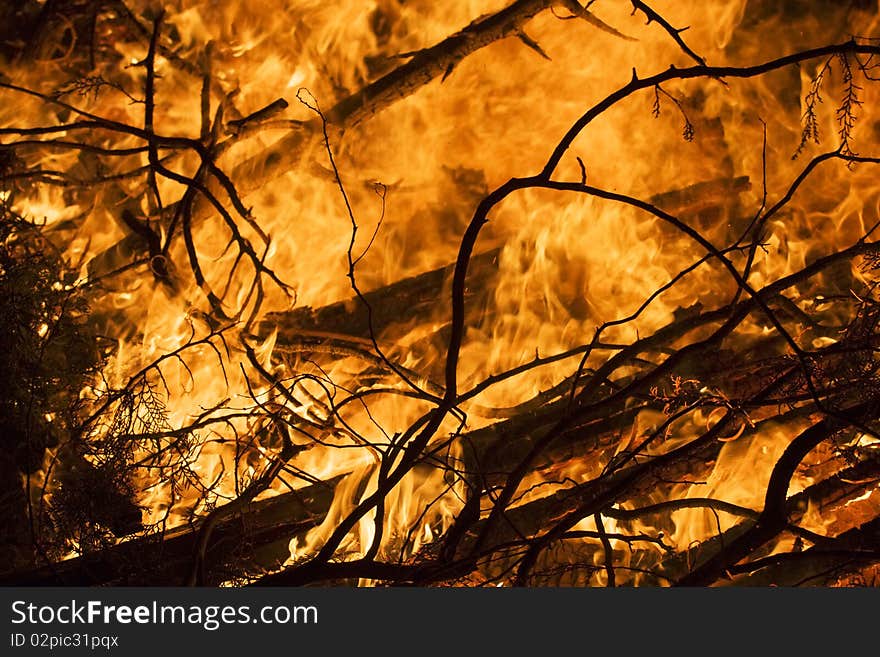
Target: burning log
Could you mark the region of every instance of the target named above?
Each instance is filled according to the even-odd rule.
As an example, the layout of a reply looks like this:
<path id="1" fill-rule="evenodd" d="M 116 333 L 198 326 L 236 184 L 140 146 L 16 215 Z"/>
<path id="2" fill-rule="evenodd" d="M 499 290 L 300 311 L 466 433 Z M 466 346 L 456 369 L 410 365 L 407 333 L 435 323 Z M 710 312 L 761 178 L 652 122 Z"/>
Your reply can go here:
<path id="1" fill-rule="evenodd" d="M 279 567 L 289 555 L 288 545 L 292 537 L 302 533 L 321 521 L 331 504 L 334 481 L 328 481 L 254 503 L 221 521 L 214 530 L 205 554 L 206 584 L 218 584 L 245 571 L 261 572 Z M 192 570 L 201 524 L 183 526 L 163 533 L 130 540 L 102 550 L 28 571 L 13 571 L 0 575 L 0 586 L 98 586 L 115 585 L 136 586 L 157 585 L 182 585 Z"/>
<path id="2" fill-rule="evenodd" d="M 807 549 L 819 552 L 830 549 L 840 541 L 846 541 L 847 531 L 837 538 L 816 536 L 800 530 L 799 524 L 808 512 L 816 513 L 849 505 L 873 492 L 880 477 L 880 465 L 876 458 L 870 458 L 855 466 L 844 469 L 798 493 L 789 497 L 786 503 L 789 525 L 785 530 L 799 537 L 798 541 L 808 540 L 815 543 L 815 547 Z M 684 553 L 663 560 L 662 575 L 673 581 L 686 574 L 698 564 L 705 562 L 710 556 L 723 553 L 724 549 L 745 532 L 759 519 L 760 514 L 756 511 L 733 509 L 733 513 L 744 516 L 747 520 L 700 544 L 690 548 Z M 725 577 L 760 570 L 763 557 L 758 557 L 753 566 L 749 566 L 750 561 L 728 568 Z M 637 517 L 644 511 L 615 513 L 611 515 L 620 519 Z M 750 584 L 757 583 L 759 579 L 753 576 L 743 577 L 743 583 Z M 775 574 L 765 580 L 765 584 L 781 581 Z M 722 505 L 714 507 L 707 504 L 705 508 L 715 508 L 720 511 L 728 510 Z M 703 502 L 695 501 L 695 507 L 701 506 Z M 793 585 L 796 581 L 790 581 L 787 585 Z"/>
<path id="3" fill-rule="evenodd" d="M 433 80 L 448 77 L 459 63 L 473 53 L 501 39 L 516 36 L 528 45 L 523 26 L 536 15 L 556 6 L 560 6 L 602 30 L 621 36 L 618 32 L 597 18 L 578 3 L 567 0 L 518 0 L 499 12 L 479 18 L 462 30 L 430 48 L 402 55 L 410 60 L 374 82 L 336 103 L 327 115 L 328 123 L 339 131 L 363 121 L 397 101 L 405 98 Z M 246 181 L 245 191 L 257 188 L 268 180 L 297 167 L 302 153 L 308 151 L 308 142 L 317 139 L 321 128 L 316 121 L 306 131 L 295 131 L 264 152 L 241 164 L 234 170 L 233 178 Z"/>
<path id="4" fill-rule="evenodd" d="M 409 325 L 414 319 L 433 319 L 440 299 L 450 283 L 454 268 L 454 264 L 399 281 L 364 294 L 362 300 L 353 298 L 316 309 L 304 307 L 283 313 L 268 313 L 263 321 L 259 332 L 262 336 L 278 328 L 278 340 L 283 343 L 302 335 L 325 332 L 367 339 L 373 334 L 378 338 L 393 324 Z M 739 194 L 748 191 L 751 186 L 747 176 L 703 182 L 655 196 L 650 202 L 668 212 L 689 219 L 697 219 L 701 212 L 722 207 Z M 471 317 L 475 319 L 484 316 L 485 310 L 477 304 L 476 291 L 491 285 L 496 275 L 500 248 L 473 256 L 470 263 L 467 297 Z"/>
<path id="5" fill-rule="evenodd" d="M 578 3 L 570 0 L 518 0 L 500 12 L 480 18 L 458 33 L 429 48 L 401 56 L 411 60 L 379 79 L 336 103 L 327 115 L 330 127 L 341 132 L 413 93 L 436 78 L 449 76 L 456 65 L 469 55 L 499 40 L 515 35 L 531 48 L 536 46 L 525 34 L 522 27 L 537 14 L 557 6 L 563 7 L 577 17 L 615 36 L 623 36 Z M 295 124 L 287 135 L 261 153 L 236 166 L 230 178 L 238 182 L 240 191 L 245 194 L 258 189 L 268 182 L 301 166 L 304 156 L 314 150 L 320 138 L 321 130 L 319 121 Z M 120 250 L 127 258 L 143 249 L 139 235 L 130 235 L 110 251 L 99 254 L 90 267 L 93 276 L 100 276 L 115 270 Z M 237 119 L 232 122 L 235 137 L 248 135 L 249 129 L 259 128 L 261 115 L 254 121 Z M 217 208 L 200 198 L 191 211 L 194 220 L 199 220 Z M 147 39 L 150 33 L 121 2 L 120 11 Z M 208 197 L 222 194 L 222 185 L 213 185 L 205 189 Z M 184 67 L 191 72 L 196 72 L 184 62 Z M 181 61 L 172 55 L 172 61 Z M 173 212 L 181 212 L 177 206 Z"/>
<path id="6" fill-rule="evenodd" d="M 434 318 L 439 309 L 437 301 L 448 286 L 454 266 L 451 265 L 396 282 L 382 288 L 365 293 L 362 299 L 353 298 L 316 309 L 305 307 L 282 313 L 268 313 L 257 331 L 263 335 L 277 330 L 279 343 L 293 343 L 303 336 L 314 336 L 320 338 L 322 334 L 334 334 L 367 340 L 374 336 L 381 341 L 392 341 L 397 337 L 391 329 L 396 325 L 409 326 L 416 321 L 431 321 L 443 323 L 443 318 Z M 491 282 L 497 270 L 498 249 L 474 257 L 471 286 L 473 290 L 481 289 Z M 474 312 L 475 316 L 480 312 L 478 307 Z"/>
<path id="7" fill-rule="evenodd" d="M 860 526 L 849 530 L 831 540 L 799 552 L 792 552 L 768 557 L 731 568 L 731 575 L 748 574 L 736 578 L 736 582 L 752 586 L 792 586 L 815 585 L 876 585 L 874 581 L 866 581 L 857 576 L 868 567 L 875 569 L 880 557 L 878 549 L 878 520 L 874 518 Z"/>

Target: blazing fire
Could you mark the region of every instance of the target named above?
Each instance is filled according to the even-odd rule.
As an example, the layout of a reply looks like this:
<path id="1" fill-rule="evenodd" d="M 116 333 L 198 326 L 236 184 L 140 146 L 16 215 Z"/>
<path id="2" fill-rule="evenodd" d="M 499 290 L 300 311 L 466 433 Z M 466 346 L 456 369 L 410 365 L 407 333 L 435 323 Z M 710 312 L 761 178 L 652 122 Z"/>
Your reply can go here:
<path id="1" fill-rule="evenodd" d="M 562 585 L 873 584 L 880 553 L 878 339 L 880 258 L 878 184 L 880 12 L 874 2 L 667 1 L 473 0 L 443 4 L 398 0 L 351 1 L 29 0 L 5 11 L 0 82 L 0 196 L 3 212 L 2 282 L 5 295 L 4 425 L 12 429 L 3 465 L 8 583 Z"/>

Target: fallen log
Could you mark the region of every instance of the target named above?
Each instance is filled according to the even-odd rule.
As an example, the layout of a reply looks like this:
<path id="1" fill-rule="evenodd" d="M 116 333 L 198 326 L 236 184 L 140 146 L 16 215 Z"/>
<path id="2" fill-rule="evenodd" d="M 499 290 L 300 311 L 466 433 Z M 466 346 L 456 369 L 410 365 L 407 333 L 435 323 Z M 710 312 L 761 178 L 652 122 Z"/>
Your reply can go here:
<path id="1" fill-rule="evenodd" d="M 414 319 L 424 324 L 433 321 L 444 325 L 448 322 L 446 305 L 442 301 L 451 280 L 455 262 L 444 267 L 398 281 L 365 293 L 363 300 L 354 297 L 319 308 L 304 307 L 282 312 L 268 313 L 259 325 L 257 332 L 264 337 L 277 328 L 279 344 L 295 341 L 304 334 L 330 334 L 369 339 L 371 322 L 374 336 L 390 340 L 400 336 L 390 329 L 396 325 L 406 328 Z M 723 205 L 737 195 L 750 189 L 749 177 L 714 179 L 653 196 L 650 201 L 665 211 L 687 218 L 693 218 L 706 209 Z M 476 303 L 478 291 L 490 289 L 496 272 L 501 249 L 494 249 L 471 257 L 468 270 L 468 286 L 465 299 L 469 319 L 474 321 L 484 316 L 485 308 Z M 371 314 L 367 310 L 364 301 L 370 306 Z"/>
<path id="2" fill-rule="evenodd" d="M 790 525 L 797 527 L 810 507 L 820 511 L 840 508 L 874 487 L 880 479 L 880 458 L 871 458 L 851 467 L 844 469 L 792 496 L 787 501 L 786 505 Z M 760 513 L 756 511 L 752 515 L 721 533 L 711 537 L 682 553 L 674 554 L 662 561 L 659 573 L 671 580 L 676 580 L 723 549 L 750 528 Z M 625 512 L 619 516 L 624 517 L 632 514 Z"/>
<path id="3" fill-rule="evenodd" d="M 671 214 L 687 217 L 693 217 L 706 210 L 723 206 L 737 195 L 751 189 L 750 179 L 746 176 L 740 176 L 729 178 L 721 178 L 692 184 L 684 188 L 658 194 L 652 197 L 650 203 Z"/>
<path id="4" fill-rule="evenodd" d="M 459 32 L 428 48 L 409 54 L 409 60 L 364 88 L 339 101 L 325 114 L 331 130 L 342 132 L 414 93 L 436 79 L 445 79 L 461 61 L 473 53 L 499 40 L 513 36 L 521 37 L 523 26 L 536 15 L 555 6 L 564 7 L 601 30 L 622 36 L 583 8 L 580 3 L 569 0 L 517 0 L 496 13 L 479 17 Z M 247 193 L 261 187 L 271 180 L 297 167 L 313 149 L 321 134 L 321 123 L 313 120 L 282 138 L 272 145 L 235 168 L 231 177 L 242 185 L 241 192 Z"/>
<path id="5" fill-rule="evenodd" d="M 554 7 L 564 7 L 574 15 L 606 32 L 623 36 L 573 0 L 517 0 L 495 13 L 479 17 L 463 29 L 430 47 L 406 55 L 409 60 L 363 88 L 340 100 L 326 112 L 327 128 L 336 136 L 410 95 L 438 78 L 445 79 L 463 59 L 499 40 L 514 36 L 523 39 L 523 26 L 536 15 Z M 321 147 L 323 122 L 320 118 L 307 121 L 294 121 L 285 135 L 253 156 L 235 166 L 228 177 L 235 182 L 239 194 L 246 195 L 264 187 L 269 182 L 290 171 L 297 169 Z M 139 236 L 131 234 L 109 250 L 95 256 L 87 265 L 91 276 L 98 277 L 116 269 L 120 254 L 137 254 L 142 256 L 146 250 Z M 216 209 L 200 194 L 193 208 L 192 221 L 198 222 L 213 214 Z M 220 182 L 212 178 L 208 182 L 208 189 L 217 199 L 227 198 Z M 146 40 L 152 34 L 129 13 L 125 11 Z M 172 217 L 177 208 L 175 204 L 165 209 L 165 216 Z M 240 135 L 236 134 L 223 147 L 224 151 Z M 238 131 L 243 137 L 248 133 L 247 129 Z M 189 73 L 195 74 L 196 70 L 188 68 Z M 172 57 L 176 63 L 180 58 Z"/>
<path id="6" fill-rule="evenodd" d="M 205 584 L 218 584 L 252 570 L 258 571 L 279 566 L 289 555 L 287 546 L 291 538 L 313 527 L 323 519 L 331 504 L 336 479 L 253 503 L 243 512 L 223 520 L 214 530 L 205 554 Z M 194 554 L 199 536 L 200 522 L 192 526 L 185 526 L 123 542 L 96 552 L 28 571 L 13 571 L 0 574 L 0 586 L 109 586 L 181 585 L 192 570 Z"/>
<path id="7" fill-rule="evenodd" d="M 722 582 L 742 586 L 824 586 L 845 583 L 840 581 L 848 576 L 857 575 L 865 568 L 880 563 L 880 518 L 876 518 L 847 531 L 823 544 L 814 546 L 800 552 L 791 552 L 772 555 L 747 563 L 730 568 L 731 579 Z"/>
<path id="8" fill-rule="evenodd" d="M 813 581 L 820 585 L 832 574 L 837 577 L 858 572 L 868 564 L 880 563 L 880 545 L 877 541 L 878 531 L 875 521 L 849 530 L 836 537 L 828 537 L 802 552 L 796 550 L 767 556 L 758 553 L 754 559 L 730 569 L 728 578 L 719 584 L 761 586 L 790 586 Z M 660 584 L 674 582 L 711 554 L 721 550 L 749 527 L 761 515 L 758 511 L 727 504 L 718 500 L 680 499 L 631 510 L 614 508 L 601 514 L 618 521 L 617 535 L 637 537 L 646 542 L 654 532 L 638 533 L 627 529 L 633 521 L 640 521 L 650 526 L 652 518 L 668 520 L 672 511 L 678 509 L 713 509 L 742 517 L 743 521 L 723 533 L 685 551 L 668 553 L 665 557 L 657 550 L 636 550 L 630 541 L 615 549 L 615 564 L 637 563 L 648 579 Z M 873 457 L 854 466 L 844 469 L 790 497 L 787 503 L 790 521 L 788 531 L 808 541 L 814 536 L 798 526 L 808 508 L 816 510 L 841 508 L 874 489 L 880 480 L 880 459 Z M 591 564 L 590 556 L 603 550 L 597 542 L 567 549 L 576 563 Z M 558 564 L 558 554 L 549 560 Z M 663 532 L 658 532 L 658 542 Z"/>
<path id="9" fill-rule="evenodd" d="M 279 344 L 293 343 L 303 336 L 341 335 L 367 340 L 373 335 L 379 340 L 393 340 L 397 334 L 391 329 L 396 326 L 409 327 L 416 319 L 420 323 L 438 322 L 444 325 L 449 319 L 441 316 L 446 312 L 437 300 L 442 299 L 451 279 L 454 263 L 441 268 L 398 281 L 363 294 L 363 300 L 355 297 L 319 308 L 303 307 L 284 312 L 267 314 L 256 330 L 260 336 L 265 336 L 277 329 Z M 484 290 L 497 271 L 499 248 L 476 256 L 472 259 L 469 274 L 471 283 L 469 297 L 473 298 L 478 290 Z"/>

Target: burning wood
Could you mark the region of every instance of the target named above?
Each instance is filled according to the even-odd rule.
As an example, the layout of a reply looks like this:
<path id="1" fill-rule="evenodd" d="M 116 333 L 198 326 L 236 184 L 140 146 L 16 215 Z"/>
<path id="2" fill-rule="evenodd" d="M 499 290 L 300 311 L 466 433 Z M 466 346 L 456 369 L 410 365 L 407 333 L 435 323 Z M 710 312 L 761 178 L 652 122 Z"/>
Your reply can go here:
<path id="1" fill-rule="evenodd" d="M 2 323 L 9 373 L 1 418 L 13 441 L 1 464 L 4 510 L 14 525 L 3 537 L 4 584 L 171 584 L 664 585 L 873 583 L 878 550 L 878 282 L 876 110 L 877 15 L 859 3 L 823 3 L 783 21 L 763 2 L 683 3 L 667 16 L 646 4 L 518 0 L 505 7 L 462 4 L 442 13 L 417 3 L 308 3 L 282 17 L 230 2 L 209 13 L 196 1 L 164 7 L 138 0 L 62 1 L 6 9 L 0 113 L 1 282 L 15 320 Z"/>

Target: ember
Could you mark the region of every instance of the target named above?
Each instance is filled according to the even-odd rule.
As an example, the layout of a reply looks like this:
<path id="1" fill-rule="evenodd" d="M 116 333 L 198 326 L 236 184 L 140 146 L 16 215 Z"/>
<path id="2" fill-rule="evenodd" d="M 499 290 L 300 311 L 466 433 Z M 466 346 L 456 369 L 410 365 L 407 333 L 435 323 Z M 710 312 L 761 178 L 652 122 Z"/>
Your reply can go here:
<path id="1" fill-rule="evenodd" d="M 874 585 L 880 557 L 880 362 L 880 257 L 878 184 L 880 10 L 871 2 L 729 0 L 673 2 L 544 0 L 432 2 L 30 0 L 0 10 L 0 195 L 4 444 L 2 469 L 4 584 L 377 585 L 463 586 Z"/>

